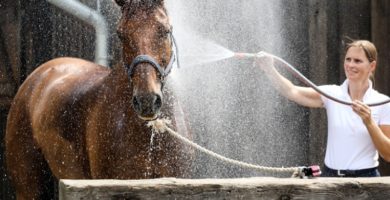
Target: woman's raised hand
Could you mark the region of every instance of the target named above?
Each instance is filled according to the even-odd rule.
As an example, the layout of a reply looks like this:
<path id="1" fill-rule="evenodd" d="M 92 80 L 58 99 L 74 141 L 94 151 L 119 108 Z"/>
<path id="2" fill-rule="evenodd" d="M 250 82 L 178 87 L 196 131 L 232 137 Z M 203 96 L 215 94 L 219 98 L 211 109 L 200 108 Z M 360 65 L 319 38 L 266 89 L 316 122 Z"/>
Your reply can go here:
<path id="1" fill-rule="evenodd" d="M 254 60 L 254 65 L 260 66 L 261 69 L 265 71 L 267 71 L 274 68 L 274 60 L 272 55 L 267 53 L 263 51 L 261 51 L 257 53 Z"/>

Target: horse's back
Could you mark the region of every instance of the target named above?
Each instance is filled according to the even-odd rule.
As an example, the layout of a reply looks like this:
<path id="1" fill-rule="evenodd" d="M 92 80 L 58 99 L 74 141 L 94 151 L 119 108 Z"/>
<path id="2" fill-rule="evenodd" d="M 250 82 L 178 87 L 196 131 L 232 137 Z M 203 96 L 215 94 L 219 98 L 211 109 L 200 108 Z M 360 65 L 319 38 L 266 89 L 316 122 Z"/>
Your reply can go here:
<path id="1" fill-rule="evenodd" d="M 26 109 L 25 110 L 31 120 L 32 125 L 47 123 L 48 118 L 58 117 L 59 112 L 66 112 L 65 107 L 70 104 L 77 105 L 81 99 L 94 88 L 98 88 L 102 81 L 109 73 L 109 69 L 81 59 L 64 57 L 51 60 L 41 65 L 32 73 L 29 76 L 21 86 L 18 91 L 14 99 L 13 105 L 11 107 L 9 121 L 13 119 L 14 110 Z"/>
<path id="2" fill-rule="evenodd" d="M 65 57 L 51 60 L 41 65 L 30 75 L 22 85 L 19 90 L 28 90 L 24 92 L 45 95 L 43 94 L 60 92 L 63 94 L 72 93 L 76 91 L 85 91 L 99 83 L 109 73 L 109 69 L 88 61 L 76 58 L 71 58 Z M 30 97 L 32 102 L 38 100 L 34 95 Z M 16 97 L 23 95 L 23 91 L 19 91 Z"/>

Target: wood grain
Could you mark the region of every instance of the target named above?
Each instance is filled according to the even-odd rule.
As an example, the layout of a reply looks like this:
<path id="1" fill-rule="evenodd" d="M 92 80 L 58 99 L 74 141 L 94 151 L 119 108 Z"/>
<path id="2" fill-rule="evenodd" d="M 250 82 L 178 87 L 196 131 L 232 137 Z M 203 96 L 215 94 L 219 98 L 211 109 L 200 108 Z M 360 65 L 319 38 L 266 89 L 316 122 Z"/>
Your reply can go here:
<path id="1" fill-rule="evenodd" d="M 167 178 L 147 180 L 60 180 L 60 199 L 64 200 L 77 199 L 183 199 L 268 199 L 288 200 L 297 199 L 327 199 L 332 200 L 343 199 L 390 199 L 390 178 L 383 177 L 379 178 L 327 178 L 305 179 L 257 177 L 258 178 L 226 179 L 183 179 Z"/>

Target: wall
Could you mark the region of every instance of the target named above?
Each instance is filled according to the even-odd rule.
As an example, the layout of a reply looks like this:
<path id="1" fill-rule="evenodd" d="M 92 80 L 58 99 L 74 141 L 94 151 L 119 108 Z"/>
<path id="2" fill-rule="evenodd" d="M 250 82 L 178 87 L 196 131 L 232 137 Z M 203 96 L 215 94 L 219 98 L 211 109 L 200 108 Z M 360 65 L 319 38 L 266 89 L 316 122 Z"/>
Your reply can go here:
<path id="1" fill-rule="evenodd" d="M 375 83 L 377 90 L 388 95 L 390 95 L 390 46 L 390 1 L 384 0 L 372 0 L 371 3 L 371 8 L 372 12 L 371 19 L 371 30 L 372 40 L 376 46 L 378 51 L 378 66 L 376 70 L 375 79 Z M 380 169 L 383 173 L 381 174 L 390 175 L 390 163 L 381 160 L 381 164 Z"/>
<path id="2" fill-rule="evenodd" d="M 20 5 L 19 1 L 6 0 L 0 2 L 0 199 L 13 199 L 13 193 L 12 189 L 9 185 L 8 179 L 4 165 L 4 157 L 3 153 L 4 149 L 4 145 L 3 136 L 4 138 L 6 120 L 9 106 L 20 82 L 20 33 L 19 35 L 20 27 Z"/>

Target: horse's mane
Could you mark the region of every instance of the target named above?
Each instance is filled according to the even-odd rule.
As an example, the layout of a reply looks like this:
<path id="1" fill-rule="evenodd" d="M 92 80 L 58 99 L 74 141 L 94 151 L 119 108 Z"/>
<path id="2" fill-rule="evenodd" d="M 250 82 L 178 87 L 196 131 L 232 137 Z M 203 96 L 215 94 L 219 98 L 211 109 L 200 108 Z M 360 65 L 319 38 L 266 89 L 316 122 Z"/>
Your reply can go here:
<path id="1" fill-rule="evenodd" d="M 129 16 L 133 15 L 137 10 L 145 10 L 143 11 L 153 10 L 159 7 L 163 7 L 163 0 L 131 0 L 123 6 L 124 12 L 125 13 Z"/>

